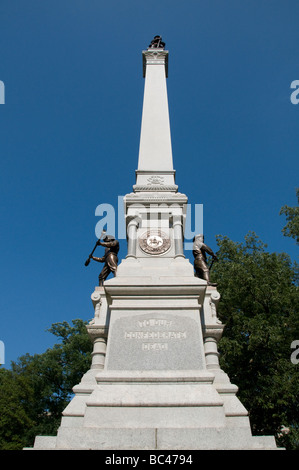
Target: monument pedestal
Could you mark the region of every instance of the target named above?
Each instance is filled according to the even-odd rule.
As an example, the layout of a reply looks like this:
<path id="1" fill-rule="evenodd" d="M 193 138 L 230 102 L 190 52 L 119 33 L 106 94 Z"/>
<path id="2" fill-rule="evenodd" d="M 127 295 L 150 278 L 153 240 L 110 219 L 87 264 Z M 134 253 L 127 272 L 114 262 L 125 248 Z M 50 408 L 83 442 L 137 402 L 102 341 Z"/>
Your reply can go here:
<path id="1" fill-rule="evenodd" d="M 81 383 L 74 387 L 75 396 L 64 411 L 57 437 L 37 437 L 34 448 L 71 449 L 158 450 L 171 449 L 276 449 L 274 437 L 252 437 L 247 412 L 236 396 L 237 388 L 219 367 L 217 345 L 224 327 L 217 318 L 216 309 L 220 295 L 215 287 L 208 287 L 204 281 L 194 277 L 177 279 L 171 275 L 162 286 L 160 278 L 117 277 L 106 282 L 105 287 L 97 287 L 92 295 L 96 315 L 87 328 L 94 345 L 91 368 L 83 377 Z"/>

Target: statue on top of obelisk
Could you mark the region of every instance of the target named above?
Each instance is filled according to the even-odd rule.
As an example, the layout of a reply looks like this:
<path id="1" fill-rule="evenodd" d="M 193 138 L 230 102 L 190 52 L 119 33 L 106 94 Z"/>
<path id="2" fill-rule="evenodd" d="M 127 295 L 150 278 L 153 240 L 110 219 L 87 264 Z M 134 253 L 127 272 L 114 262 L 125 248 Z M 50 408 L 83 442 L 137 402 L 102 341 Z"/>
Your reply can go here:
<path id="1" fill-rule="evenodd" d="M 151 48 L 155 48 L 164 49 L 165 47 L 165 42 L 162 41 L 162 37 L 158 35 L 156 35 L 148 47 Z"/>

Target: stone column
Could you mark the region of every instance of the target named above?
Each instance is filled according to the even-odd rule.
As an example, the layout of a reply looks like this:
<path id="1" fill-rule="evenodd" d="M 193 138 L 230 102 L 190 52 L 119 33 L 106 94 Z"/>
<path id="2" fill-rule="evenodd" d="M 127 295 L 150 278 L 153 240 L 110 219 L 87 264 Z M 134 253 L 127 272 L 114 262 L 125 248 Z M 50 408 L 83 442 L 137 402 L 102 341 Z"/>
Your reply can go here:
<path id="1" fill-rule="evenodd" d="M 91 369 L 102 369 L 104 368 L 106 353 L 107 344 L 108 326 L 109 319 L 107 317 L 107 304 L 106 299 L 105 292 L 103 287 L 96 287 L 97 290 L 91 296 L 95 311 L 94 318 L 87 326 L 87 330 L 93 345 L 92 360 Z"/>
<path id="2" fill-rule="evenodd" d="M 217 344 L 217 340 L 215 336 L 205 336 L 204 341 L 204 346 L 206 362 L 207 369 L 220 369 L 219 360 L 219 356 Z"/>
<path id="3" fill-rule="evenodd" d="M 88 324 L 87 329 L 88 333 L 93 344 L 92 360 L 91 369 L 103 369 L 104 367 L 106 354 L 107 342 L 107 329 L 99 325 L 91 324 L 93 325 Z"/>
<path id="4" fill-rule="evenodd" d="M 217 306 L 220 299 L 220 295 L 216 287 L 208 286 L 205 294 L 205 298 L 202 312 L 203 318 L 203 327 L 204 347 L 206 362 L 207 369 L 220 370 L 219 360 L 218 343 L 221 337 L 223 332 L 224 326 L 218 318 L 217 315 Z"/>
<path id="5" fill-rule="evenodd" d="M 137 221 L 135 217 L 129 221 L 127 230 L 128 240 L 128 252 L 126 258 L 127 258 L 131 257 L 136 258 L 136 253 L 137 233 L 137 229 L 139 224 L 138 219 Z"/>
<path id="6" fill-rule="evenodd" d="M 95 337 L 92 355 L 92 362 L 91 369 L 102 369 L 104 368 L 106 353 L 107 344 L 106 343 L 107 338 L 104 334 L 100 333 L 100 335 Z"/>
<path id="7" fill-rule="evenodd" d="M 180 215 L 173 215 L 173 229 L 174 235 L 175 253 L 175 257 L 186 257 L 184 256 L 183 243 L 183 235 L 182 216 Z"/>

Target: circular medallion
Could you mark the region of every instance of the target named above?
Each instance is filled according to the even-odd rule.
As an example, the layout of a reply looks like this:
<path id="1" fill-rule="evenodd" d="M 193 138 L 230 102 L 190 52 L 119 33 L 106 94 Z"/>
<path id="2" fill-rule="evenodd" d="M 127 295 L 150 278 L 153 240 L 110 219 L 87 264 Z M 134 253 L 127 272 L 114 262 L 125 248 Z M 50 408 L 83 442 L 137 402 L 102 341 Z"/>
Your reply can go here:
<path id="1" fill-rule="evenodd" d="M 139 239 L 139 244 L 141 249 L 145 252 L 149 254 L 155 255 L 159 255 L 165 253 L 170 247 L 170 240 L 167 235 L 163 232 L 159 230 L 151 230 L 144 233 Z"/>

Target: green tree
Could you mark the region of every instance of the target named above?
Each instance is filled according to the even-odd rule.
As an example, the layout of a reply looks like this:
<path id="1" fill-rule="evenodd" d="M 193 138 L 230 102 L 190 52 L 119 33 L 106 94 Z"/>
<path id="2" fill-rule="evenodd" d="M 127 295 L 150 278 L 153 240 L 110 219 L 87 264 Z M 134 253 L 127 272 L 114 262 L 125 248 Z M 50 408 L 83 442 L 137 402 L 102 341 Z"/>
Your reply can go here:
<path id="1" fill-rule="evenodd" d="M 221 355 L 221 366 L 228 374 L 232 382 L 239 386 L 239 398 L 249 412 L 253 434 L 275 434 L 283 445 L 289 448 L 299 448 L 299 402 L 298 398 L 299 380 L 299 366 L 291 362 L 291 343 L 299 338 L 298 291 L 298 274 L 288 255 L 267 252 L 266 247 L 253 232 L 245 237 L 245 243 L 232 242 L 228 237 L 218 236 L 217 241 L 219 248 L 217 255 L 220 261 L 213 266 L 212 280 L 217 283 L 222 297 L 219 306 L 219 317 L 225 325 L 224 334 L 218 345 Z M 288 434 L 281 435 L 281 426 L 291 429 Z"/>
<path id="2" fill-rule="evenodd" d="M 297 244 L 299 244 L 299 205 L 293 207 L 292 207 L 285 205 L 281 208 L 280 213 L 280 215 L 284 214 L 286 217 L 287 223 L 283 229 L 282 230 L 282 231 L 284 235 L 295 239 Z M 299 188 L 297 188 L 296 191 L 296 195 L 298 203 L 299 204 Z"/>
<path id="3" fill-rule="evenodd" d="M 55 435 L 61 420 L 61 413 L 71 398 L 73 386 L 81 381 L 82 375 L 90 368 L 92 345 L 86 330 L 85 324 L 81 319 L 73 320 L 71 327 L 67 322 L 53 324 L 49 331 L 61 341 L 41 355 L 32 355 L 27 354 L 19 358 L 18 362 L 12 362 L 11 370 L 0 369 L 0 449 L 20 449 L 26 446 L 32 446 L 36 435 Z"/>
<path id="4" fill-rule="evenodd" d="M 35 424 L 26 410 L 26 403 L 30 403 L 33 398 L 33 391 L 29 385 L 19 377 L 15 375 L 12 371 L 1 368 L 0 371 L 0 450 L 10 450 L 21 449 L 27 445 L 27 441 L 26 436 L 31 427 Z"/>

